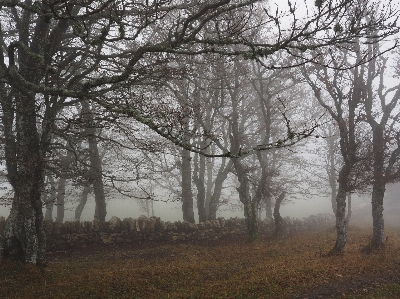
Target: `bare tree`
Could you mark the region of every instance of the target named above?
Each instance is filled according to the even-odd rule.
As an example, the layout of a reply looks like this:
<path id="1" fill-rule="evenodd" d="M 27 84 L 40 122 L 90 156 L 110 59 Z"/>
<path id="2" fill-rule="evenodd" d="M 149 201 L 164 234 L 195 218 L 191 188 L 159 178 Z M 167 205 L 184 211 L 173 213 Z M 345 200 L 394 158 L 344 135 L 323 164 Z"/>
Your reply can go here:
<path id="1" fill-rule="evenodd" d="M 380 18 L 367 23 L 361 23 L 349 30 L 331 30 L 334 24 L 356 1 L 342 0 L 321 2 L 312 15 L 303 20 L 297 17 L 295 7 L 289 2 L 293 18 L 287 32 L 281 26 L 284 16 L 272 14 L 255 0 L 215 1 L 156 1 L 152 2 L 93 0 L 75 2 L 65 1 L 14 1 L 2 0 L 0 4 L 0 42 L 2 49 L 0 60 L 0 100 L 2 116 L 5 156 L 8 179 L 14 190 L 14 201 L 2 235 L 0 255 L 35 264 L 43 262 L 46 243 L 40 197 L 44 178 L 43 174 L 55 124 L 60 111 L 81 101 L 92 100 L 114 114 L 124 114 L 144 124 L 162 136 L 183 148 L 195 151 L 199 150 L 187 144 L 179 132 L 181 127 L 168 129 L 164 126 L 166 115 L 159 113 L 162 107 L 153 106 L 157 111 L 147 111 L 148 105 L 142 105 L 151 99 L 148 87 L 169 76 L 173 70 L 169 64 L 172 55 L 198 55 L 211 52 L 226 56 L 253 58 L 264 57 L 281 50 L 285 50 L 299 57 L 303 63 L 314 57 L 306 50 L 348 41 L 374 25 L 385 26 Z M 274 36 L 268 39 L 250 41 L 255 27 L 274 24 Z M 257 150 L 270 148 L 275 145 L 253 146 L 246 150 L 219 154 L 235 157 Z M 255 18 L 253 13 L 257 8 L 265 13 L 265 18 Z M 328 38 L 320 39 L 319 32 L 329 32 Z M 210 34 L 205 34 L 206 28 L 214 28 Z"/>

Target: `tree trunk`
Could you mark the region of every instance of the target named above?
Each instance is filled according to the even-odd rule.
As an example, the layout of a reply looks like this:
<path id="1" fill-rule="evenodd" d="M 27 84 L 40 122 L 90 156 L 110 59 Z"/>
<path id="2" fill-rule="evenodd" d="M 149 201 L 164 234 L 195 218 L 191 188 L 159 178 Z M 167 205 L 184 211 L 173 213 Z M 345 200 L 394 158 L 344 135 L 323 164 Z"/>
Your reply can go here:
<path id="1" fill-rule="evenodd" d="M 21 184 L 15 192 L 14 197 L 13 204 L 3 232 L 1 245 L 0 248 L 1 256 L 5 258 L 10 258 L 16 261 L 25 262 L 35 264 L 41 264 L 44 260 L 44 255 L 46 247 L 46 238 L 43 226 L 43 219 L 42 208 L 40 200 L 40 192 L 32 186 L 32 180 Z"/>
<path id="2" fill-rule="evenodd" d="M 270 195 L 267 195 L 267 197 L 265 199 L 266 214 L 266 218 L 273 220 L 271 219 L 273 219 L 272 208 L 272 200 Z"/>
<path id="3" fill-rule="evenodd" d="M 328 147 L 327 159 L 328 161 L 327 170 L 328 178 L 331 190 L 331 200 L 332 210 L 335 215 L 336 213 L 337 207 L 336 203 L 337 185 L 337 181 L 335 165 L 335 155 L 334 146 L 335 137 L 331 136 L 333 133 L 331 128 L 329 128 L 329 135 L 330 135 L 327 139 Z"/>
<path id="4" fill-rule="evenodd" d="M 90 173 L 90 181 L 93 186 L 93 192 L 95 197 L 95 201 L 96 205 L 94 218 L 104 222 L 107 212 L 106 207 L 104 187 L 102 177 L 102 160 L 100 156 L 97 142 L 96 133 L 96 129 L 93 118 L 93 114 L 90 107 L 88 101 L 82 101 L 82 117 L 85 121 L 86 125 L 85 128 L 85 132 L 87 136 L 89 147 Z"/>
<path id="5" fill-rule="evenodd" d="M 213 183 L 213 168 L 214 164 L 212 158 L 207 158 L 207 179 L 206 190 L 205 207 L 206 219 L 209 220 L 210 218 L 210 208 L 211 200 L 213 192 L 212 193 Z M 216 210 L 215 212 L 215 218 L 216 216 Z"/>
<path id="6" fill-rule="evenodd" d="M 3 130 L 5 141 L 5 155 L 8 179 L 14 190 L 14 198 L 9 216 L 7 219 L 0 242 L 0 256 L 6 258 L 10 258 L 16 261 L 20 261 L 35 264 L 40 264 L 44 262 L 44 255 L 46 247 L 46 237 L 43 225 L 43 216 L 41 198 L 41 192 L 44 182 L 44 157 L 46 149 L 41 147 L 39 136 L 36 126 L 36 114 L 35 95 L 15 90 L 15 99 L 16 105 L 14 110 L 12 104 L 12 100 L 3 98 L 1 102 L 3 113 L 2 121 L 4 126 Z M 13 129 L 14 112 L 16 115 L 16 122 L 15 122 L 17 134 L 14 136 Z M 47 140 L 42 131 L 42 139 Z"/>
<path id="7" fill-rule="evenodd" d="M 384 196 L 385 190 L 385 184 L 380 183 L 375 183 L 373 187 L 372 196 L 372 207 L 373 229 L 373 233 L 371 241 L 369 245 L 370 249 L 374 250 L 376 249 L 383 248 L 385 244 L 384 242 L 385 238 L 384 232 L 383 203 Z"/>
<path id="8" fill-rule="evenodd" d="M 244 204 L 244 211 L 245 219 L 248 235 L 248 241 L 250 242 L 254 242 L 258 240 L 259 238 L 259 229 L 258 224 L 257 211 L 258 207 L 253 203 L 249 197 L 246 201 L 246 204 Z"/>
<path id="9" fill-rule="evenodd" d="M 347 195 L 347 208 L 346 225 L 348 226 L 350 222 L 352 214 L 352 194 L 349 192 Z"/>
<path id="10" fill-rule="evenodd" d="M 58 185 L 56 203 L 57 209 L 56 222 L 62 223 L 64 219 L 64 215 L 65 209 L 64 205 L 65 201 L 66 177 L 62 177 L 60 179 L 59 177 Z"/>
<path id="11" fill-rule="evenodd" d="M 282 232 L 283 227 L 282 226 L 283 223 L 282 222 L 283 219 L 280 214 L 280 208 L 281 204 L 285 197 L 285 192 L 282 192 L 276 200 L 273 214 L 275 223 L 275 237 L 279 237 L 279 236 Z"/>
<path id="12" fill-rule="evenodd" d="M 182 149 L 182 167 L 181 171 L 182 179 L 182 204 L 183 220 L 191 223 L 195 223 L 193 208 L 194 207 L 191 186 L 192 179 L 191 174 L 191 158 L 189 150 Z"/>
<path id="13" fill-rule="evenodd" d="M 225 164 L 225 159 L 227 159 L 223 157 L 221 166 L 215 179 L 214 190 L 211 197 L 209 205 L 209 215 L 208 220 L 216 220 L 219 203 L 222 191 L 223 184 L 231 170 L 233 164 L 231 159 L 226 166 Z"/>
<path id="14" fill-rule="evenodd" d="M 237 176 L 239 182 L 239 186 L 237 190 L 239 194 L 239 198 L 242 203 L 244 207 L 244 212 L 245 220 L 248 236 L 248 242 L 254 242 L 258 240 L 258 226 L 257 211 L 259 202 L 253 201 L 250 194 L 249 181 L 246 174 L 244 169 L 239 160 L 234 158 L 233 163 L 235 167 Z"/>
<path id="15" fill-rule="evenodd" d="M 206 195 L 205 182 L 204 178 L 205 176 L 205 157 L 202 155 L 197 154 L 195 155 L 193 180 L 196 186 L 197 190 L 197 204 L 199 220 L 200 223 L 204 222 L 208 219 L 206 219 L 205 199 Z"/>
<path id="16" fill-rule="evenodd" d="M 372 205 L 373 233 L 371 241 L 368 247 L 373 250 L 385 247 L 384 246 L 384 233 L 383 202 L 385 191 L 386 184 L 384 174 L 384 160 L 385 150 L 384 146 L 385 144 L 383 135 L 384 126 L 376 124 L 372 126 L 373 128 L 373 151 L 374 155 L 373 170 L 374 179 L 373 184 L 372 197 L 371 201 Z"/>
<path id="17" fill-rule="evenodd" d="M 90 192 L 90 185 L 86 186 L 85 186 L 82 192 L 80 201 L 77 207 L 76 206 L 75 215 L 75 220 L 76 220 L 80 221 L 81 215 L 83 210 L 85 206 L 87 201 L 88 195 Z"/>
<path id="18" fill-rule="evenodd" d="M 347 239 L 346 220 L 346 197 L 347 191 L 346 189 L 348 177 L 348 170 L 344 165 L 339 173 L 339 184 L 338 193 L 336 197 L 336 203 L 337 207 L 336 216 L 336 225 L 337 237 L 336 242 L 332 250 L 327 255 L 342 254 L 344 251 Z"/>
<path id="19" fill-rule="evenodd" d="M 45 219 L 46 220 L 53 220 L 53 209 L 57 194 L 56 188 L 54 180 L 55 179 L 51 176 L 49 176 L 50 189 L 50 193 L 49 196 L 45 196 L 47 197 L 45 201 L 46 206 Z"/>

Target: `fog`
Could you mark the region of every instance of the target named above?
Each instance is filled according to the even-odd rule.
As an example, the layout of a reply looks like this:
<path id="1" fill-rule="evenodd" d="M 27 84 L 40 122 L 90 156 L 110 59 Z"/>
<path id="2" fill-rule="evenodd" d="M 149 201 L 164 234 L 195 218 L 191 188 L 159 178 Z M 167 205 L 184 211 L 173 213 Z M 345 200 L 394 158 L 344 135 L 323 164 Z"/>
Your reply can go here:
<path id="1" fill-rule="evenodd" d="M 330 199 L 327 197 L 315 197 L 308 199 L 300 199 L 293 201 L 284 203 L 281 207 L 280 213 L 284 217 L 296 218 L 300 219 L 304 217 L 321 213 L 332 213 Z M 114 215 L 122 219 L 129 217 L 136 218 L 140 217 L 141 215 L 152 216 L 151 211 L 148 213 L 142 209 L 136 199 L 126 198 L 107 199 L 107 213 L 106 222 Z M 370 225 L 372 221 L 369 195 L 360 196 L 352 195 L 352 204 L 353 220 L 358 224 L 365 224 Z M 182 212 L 180 202 L 173 202 L 153 201 L 154 216 L 159 217 L 164 221 L 182 221 Z M 93 221 L 94 215 L 95 201 L 93 195 L 89 195 L 88 200 L 82 212 L 81 221 Z M 222 206 L 218 211 L 218 217 L 222 217 L 226 218 L 235 217 L 244 218 L 243 210 L 232 210 L 226 206 Z M 70 200 L 65 203 L 65 214 L 64 221 L 74 221 L 75 209 L 78 203 Z M 397 225 L 397 221 L 393 216 L 393 207 L 386 203 L 384 212 L 387 224 L 392 225 Z M 10 206 L 0 205 L 0 216 L 9 216 Z M 197 208 L 194 209 L 196 222 L 198 222 Z M 55 219 L 56 209 L 54 205 L 53 214 L 53 219 Z M 265 211 L 262 211 L 261 219 L 265 219 Z M 46 212 L 44 207 L 43 212 Z"/>

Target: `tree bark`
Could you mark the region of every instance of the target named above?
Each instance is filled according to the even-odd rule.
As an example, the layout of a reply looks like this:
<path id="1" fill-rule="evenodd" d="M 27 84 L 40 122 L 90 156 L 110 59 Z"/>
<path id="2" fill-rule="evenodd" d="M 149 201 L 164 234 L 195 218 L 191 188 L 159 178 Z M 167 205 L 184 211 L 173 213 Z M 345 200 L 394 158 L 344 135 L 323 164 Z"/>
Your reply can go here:
<path id="1" fill-rule="evenodd" d="M 207 179 L 206 190 L 205 207 L 206 219 L 209 220 L 210 218 L 210 208 L 212 196 L 213 192 L 212 193 L 213 187 L 213 169 L 214 165 L 213 160 L 212 158 L 207 158 Z M 216 210 L 215 212 L 215 218 L 216 216 Z"/>
<path id="2" fill-rule="evenodd" d="M 205 157 L 202 155 L 196 154 L 195 157 L 193 175 L 193 180 L 196 186 L 197 190 L 197 204 L 199 220 L 200 223 L 204 222 L 207 220 L 205 202 L 206 195 L 205 182 L 204 178 L 205 176 L 205 167 L 206 169 Z"/>
<path id="3" fill-rule="evenodd" d="M 93 118 L 93 113 L 91 109 L 88 101 L 81 101 L 82 109 L 82 118 L 86 121 L 85 127 L 85 131 L 87 138 L 89 146 L 90 173 L 90 181 L 93 186 L 93 194 L 94 192 L 96 206 L 95 207 L 95 213 L 94 218 L 104 222 L 107 212 L 106 207 L 104 187 L 102 177 L 102 160 L 100 156 L 97 142 L 96 133 L 96 129 Z"/>
<path id="4" fill-rule="evenodd" d="M 344 251 L 347 239 L 346 218 L 346 202 L 347 186 L 347 182 L 349 178 L 350 173 L 349 168 L 344 165 L 341 169 L 339 173 L 339 181 L 338 192 L 336 198 L 336 204 L 337 208 L 336 213 L 336 227 L 337 235 L 336 242 L 334 246 L 328 254 L 329 255 L 342 254 Z"/>
<path id="5" fill-rule="evenodd" d="M 7 219 L 0 242 L 0 256 L 18 261 L 36 264 L 40 264 L 44 262 L 44 255 L 46 247 L 46 237 L 43 225 L 43 216 L 41 198 L 41 192 L 44 182 L 44 160 L 45 150 L 40 147 L 39 135 L 36 126 L 36 116 L 35 95 L 26 92 L 16 95 L 17 133 L 15 137 L 13 130 L 14 109 L 12 106 L 12 99 L 3 99 L 1 103 L 3 110 L 3 115 L 2 120 L 4 128 L 5 142 L 5 153 L 8 178 L 14 190 L 14 198 L 9 216 Z"/>
<path id="6" fill-rule="evenodd" d="M 368 249 L 375 250 L 384 247 L 385 243 L 384 244 L 385 237 L 384 233 L 383 202 L 386 186 L 384 175 L 384 153 L 383 126 L 379 125 L 375 125 L 373 128 L 373 154 L 374 158 L 373 167 L 373 186 L 371 202 L 372 204 L 373 232 L 372 238 L 368 247 Z"/>
<path id="7" fill-rule="evenodd" d="M 347 208 L 346 225 L 348 226 L 350 222 L 352 214 L 352 194 L 349 192 L 347 195 Z"/>
<path id="8" fill-rule="evenodd" d="M 195 223 L 193 208 L 194 207 L 193 198 L 191 187 L 192 178 L 191 175 L 191 158 L 189 150 L 182 149 L 182 167 L 181 171 L 182 179 L 182 204 L 183 220 L 191 223 Z"/>
<path id="9" fill-rule="evenodd" d="M 282 232 L 283 228 L 282 225 L 283 225 L 282 221 L 283 219 L 280 214 L 280 208 L 281 204 L 285 197 L 285 192 L 282 192 L 276 200 L 273 214 L 275 223 L 275 236 L 276 238 L 279 237 Z"/>
<path id="10" fill-rule="evenodd" d="M 266 218 L 267 218 L 272 220 L 273 216 L 272 211 L 272 200 L 270 195 L 267 195 L 266 199 L 265 200 L 266 214 Z"/>
<path id="11" fill-rule="evenodd" d="M 257 214 L 258 206 L 259 202 L 253 201 L 250 194 L 249 181 L 246 174 L 244 169 L 239 159 L 234 159 L 233 162 L 236 172 L 239 183 L 237 190 L 239 194 L 239 198 L 242 203 L 244 207 L 244 212 L 245 220 L 248 236 L 248 242 L 254 242 L 258 240 L 259 234 L 258 236 L 259 231 Z"/>
<path id="12" fill-rule="evenodd" d="M 88 186 L 85 186 L 82 192 L 80 201 L 78 205 L 75 210 L 75 220 L 76 220 L 80 221 L 81 215 L 84 208 L 87 202 L 88 195 L 90 192 L 90 185 L 86 185 Z"/>
<path id="13" fill-rule="evenodd" d="M 62 223 L 64 219 L 64 215 L 65 209 L 64 205 L 65 201 L 66 177 L 60 177 L 58 183 L 57 193 L 56 202 L 57 209 L 56 222 Z"/>
<path id="14" fill-rule="evenodd" d="M 327 161 L 328 159 L 327 171 L 329 183 L 331 190 L 331 200 L 332 210 L 335 215 L 336 213 L 337 207 L 336 202 L 337 186 L 337 182 L 335 164 L 335 158 L 334 143 L 335 137 L 331 136 L 330 136 L 325 140 L 327 140 L 328 146 Z M 329 134 L 332 135 L 333 133 L 331 128 L 329 128 Z"/>
<path id="15" fill-rule="evenodd" d="M 56 188 L 53 176 L 50 175 L 49 178 L 50 188 L 50 192 L 49 196 L 45 196 L 47 197 L 45 201 L 46 205 L 45 220 L 53 220 L 53 209 L 55 202 L 57 194 Z"/>
<path id="16" fill-rule="evenodd" d="M 225 165 L 225 159 L 227 158 L 223 158 L 222 163 L 215 180 L 214 186 L 214 190 L 211 197 L 209 205 L 209 213 L 208 220 L 216 220 L 219 203 L 222 191 L 223 184 L 231 170 L 233 164 L 231 160 L 229 161 L 227 165 Z"/>

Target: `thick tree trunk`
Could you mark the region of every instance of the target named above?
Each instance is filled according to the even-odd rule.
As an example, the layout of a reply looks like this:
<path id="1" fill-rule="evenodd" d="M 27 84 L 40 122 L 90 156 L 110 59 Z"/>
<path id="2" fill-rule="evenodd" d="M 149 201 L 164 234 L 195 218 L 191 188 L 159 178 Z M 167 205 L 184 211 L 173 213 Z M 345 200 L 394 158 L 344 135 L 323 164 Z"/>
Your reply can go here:
<path id="1" fill-rule="evenodd" d="M 78 205 L 75 210 L 75 220 L 76 220 L 80 221 L 81 215 L 84 208 L 87 202 L 88 195 L 90 192 L 90 186 L 88 185 L 89 186 L 85 186 L 82 192 L 80 201 Z"/>
<path id="2" fill-rule="evenodd" d="M 46 247 L 46 237 L 43 225 L 43 219 L 42 208 L 40 198 L 40 192 L 31 185 L 32 181 L 20 185 L 17 191 L 15 191 L 13 204 L 3 232 L 0 249 L 1 256 L 5 258 L 10 258 L 16 261 L 25 262 L 35 264 L 40 264 L 44 262 L 44 255 Z"/>
<path id="3" fill-rule="evenodd" d="M 35 94 L 23 93 L 19 90 L 15 90 L 15 110 L 12 105 L 12 100 L 3 98 L 1 102 L 3 113 L 2 121 L 5 144 L 5 154 L 8 179 L 14 190 L 14 198 L 9 216 L 2 234 L 0 242 L 0 256 L 10 258 L 14 260 L 35 264 L 43 263 L 46 246 L 46 238 L 43 226 L 43 217 L 41 197 L 41 192 L 44 182 L 44 157 L 48 140 L 42 131 L 42 138 L 45 142 L 45 146 L 41 147 L 39 135 L 36 126 L 36 115 Z M 14 115 L 16 116 L 14 130 Z M 12 132 L 17 131 L 16 135 Z"/>
<path id="4" fill-rule="evenodd" d="M 182 204 L 183 220 L 191 223 L 195 223 L 193 207 L 194 207 L 193 198 L 191 187 L 192 178 L 191 173 L 191 162 L 190 151 L 183 149 L 182 152 L 182 167 L 181 171 L 182 179 Z"/>

